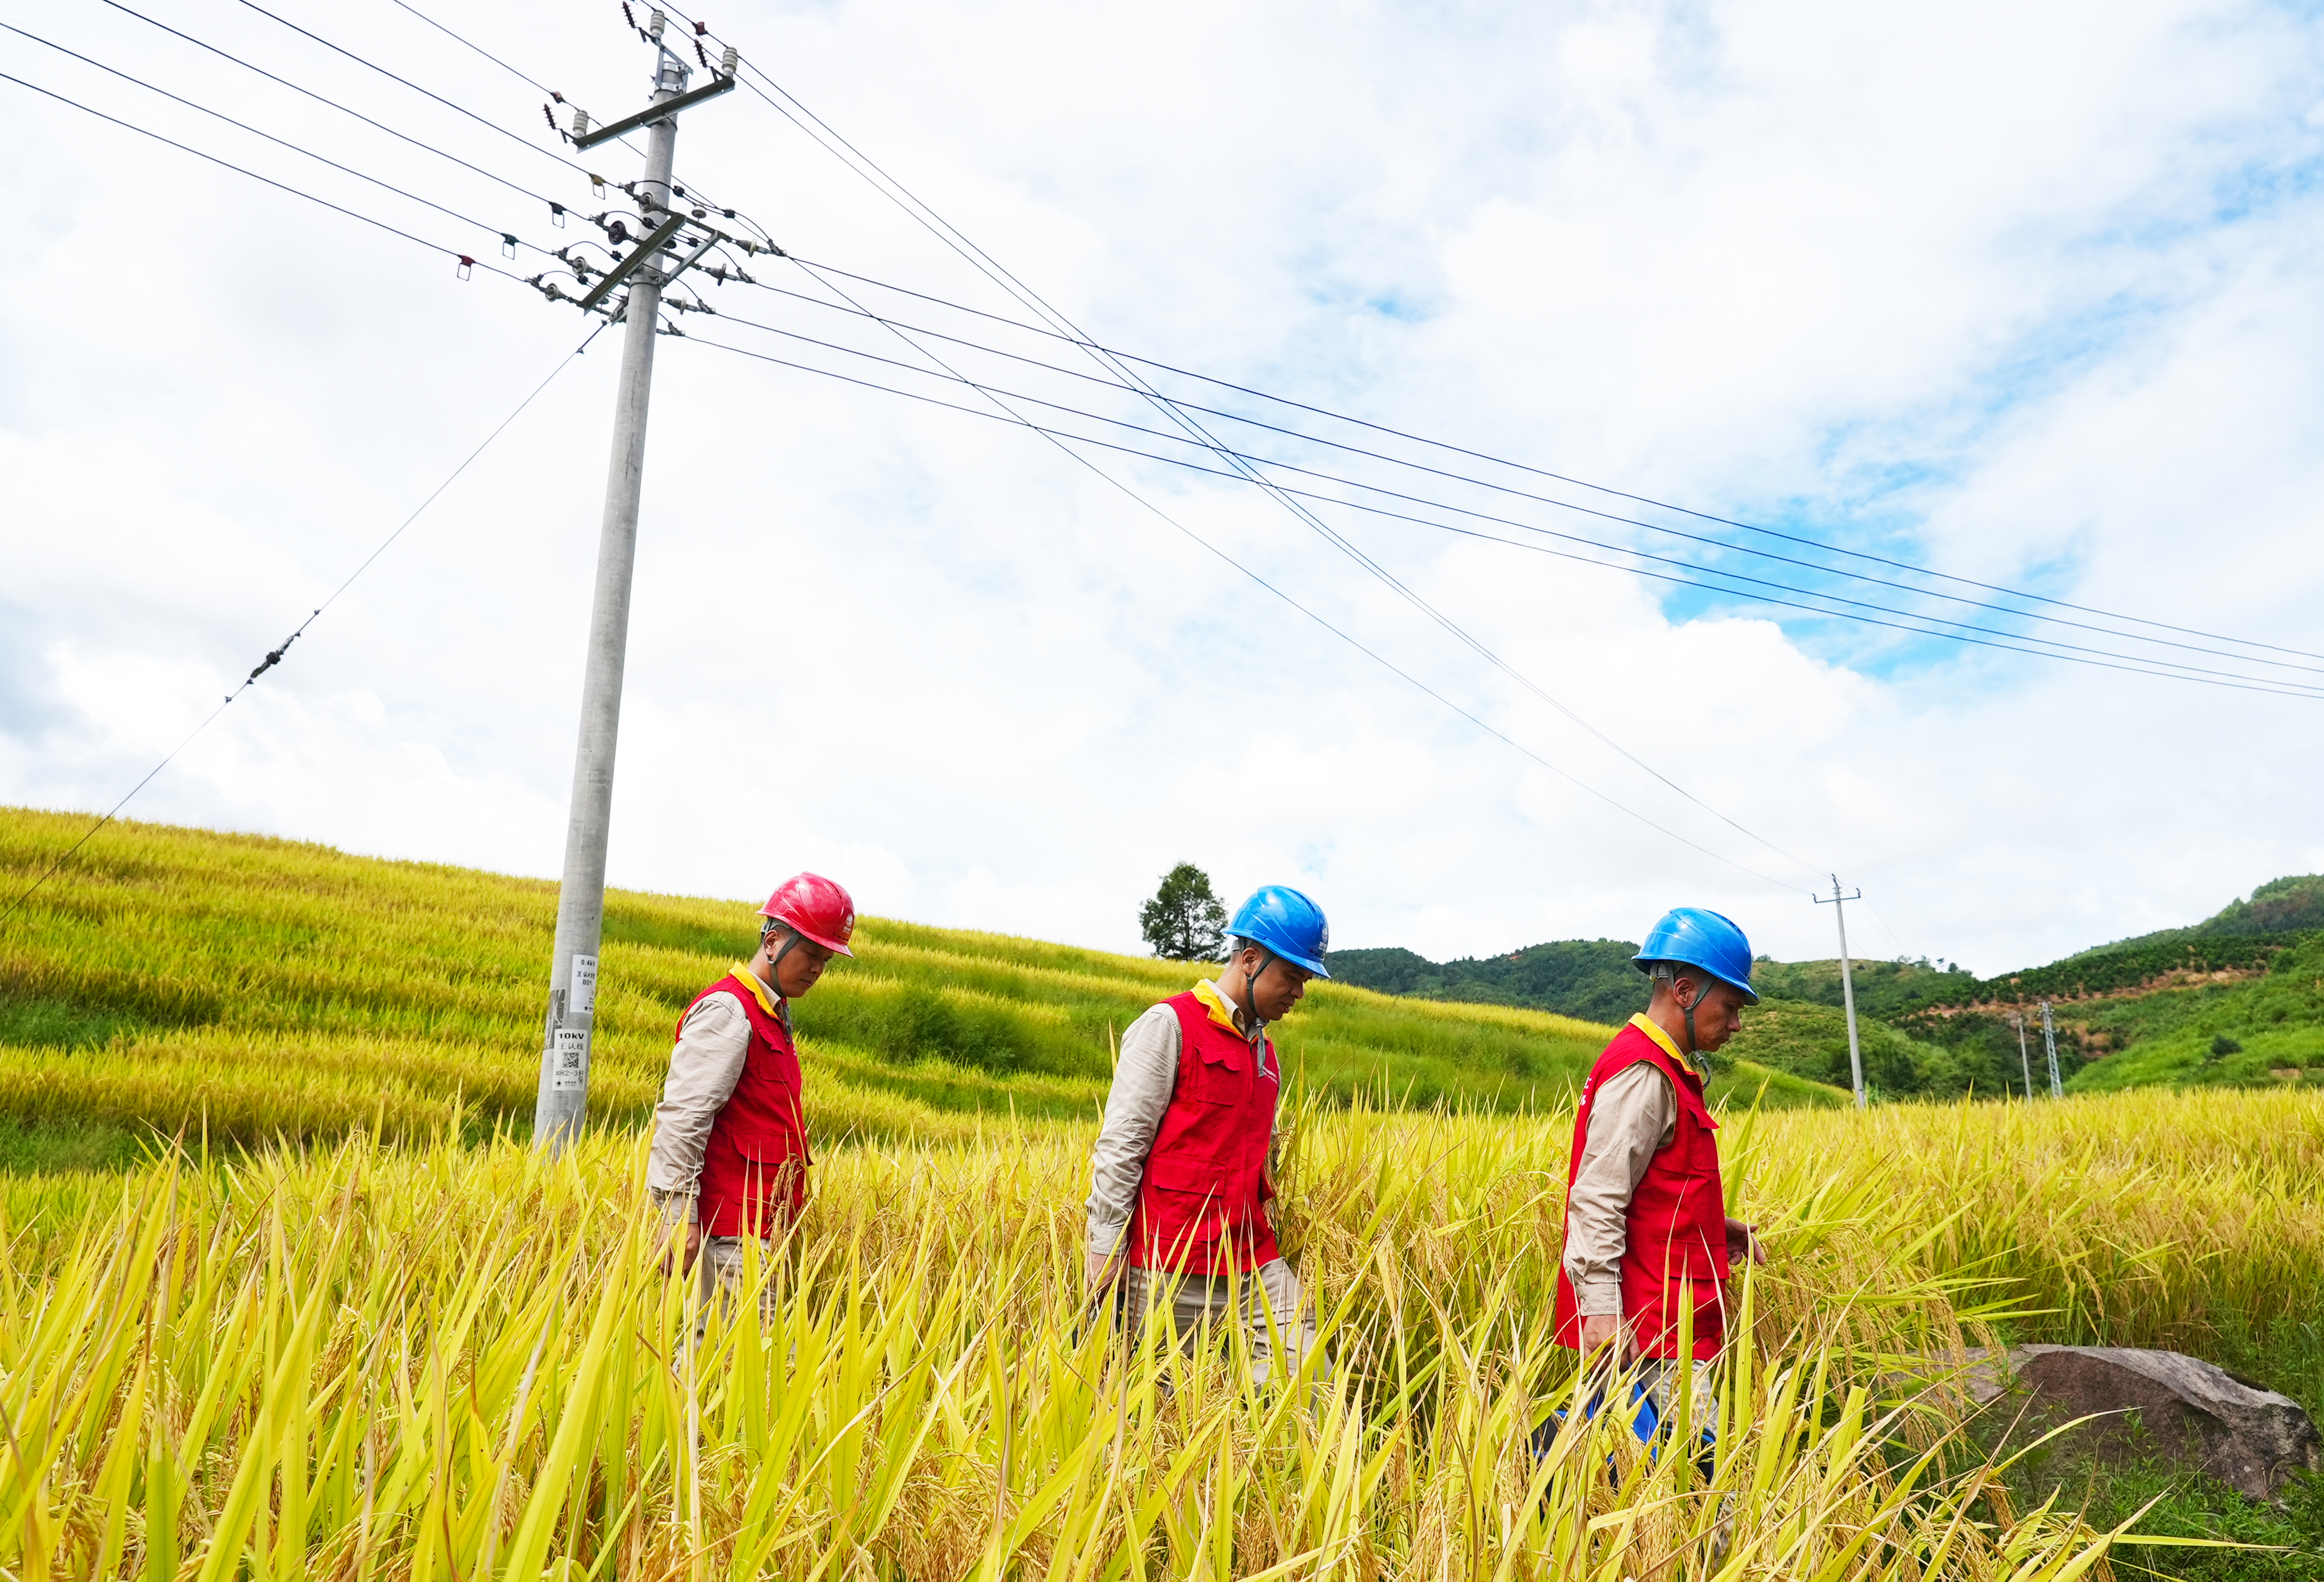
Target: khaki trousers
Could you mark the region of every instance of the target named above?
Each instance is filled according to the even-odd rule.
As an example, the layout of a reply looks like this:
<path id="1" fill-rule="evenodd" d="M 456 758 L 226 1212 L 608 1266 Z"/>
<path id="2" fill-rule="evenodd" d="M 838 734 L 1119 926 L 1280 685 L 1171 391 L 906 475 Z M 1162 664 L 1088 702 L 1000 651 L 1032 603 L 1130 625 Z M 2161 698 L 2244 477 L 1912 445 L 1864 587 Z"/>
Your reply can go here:
<path id="1" fill-rule="evenodd" d="M 770 1328 L 778 1320 L 785 1287 L 784 1244 L 777 1239 L 734 1236 L 704 1236 L 696 1266 L 697 1283 L 696 1336 L 701 1337 L 714 1306 L 731 1322 L 738 1301 L 746 1293 L 746 1281 L 755 1276 L 761 1322 Z"/>
<path id="2" fill-rule="evenodd" d="M 1230 1323 L 1242 1335 L 1252 1383 L 1264 1384 L 1270 1377 L 1293 1378 L 1317 1344 L 1316 1322 L 1297 1276 L 1280 1257 L 1245 1275 L 1209 1276 L 1130 1267 L 1121 1274 L 1127 1321 L 1139 1325 L 1167 1302 L 1181 1355 L 1193 1355 L 1199 1338 L 1217 1322 Z"/>
<path id="3" fill-rule="evenodd" d="M 1680 1411 L 1682 1365 L 1677 1359 L 1641 1359 L 1633 1364 L 1632 1375 L 1655 1406 L 1657 1419 L 1674 1428 Z M 1690 1423 L 1696 1431 L 1717 1428 L 1719 1400 L 1711 1361 L 1695 1361 L 1685 1373 L 1685 1408 Z"/>

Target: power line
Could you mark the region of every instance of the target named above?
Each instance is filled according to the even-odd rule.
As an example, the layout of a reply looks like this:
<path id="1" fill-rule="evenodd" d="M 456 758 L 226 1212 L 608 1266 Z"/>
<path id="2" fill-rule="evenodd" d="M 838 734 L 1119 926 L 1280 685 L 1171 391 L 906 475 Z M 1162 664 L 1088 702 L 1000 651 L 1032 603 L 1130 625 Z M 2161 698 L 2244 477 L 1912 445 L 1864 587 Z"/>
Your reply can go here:
<path id="1" fill-rule="evenodd" d="M 1804 868 L 1813 866 L 1706 803 L 1602 732 L 1437 608 L 1368 553 L 1320 519 L 1297 498 L 1299 491 L 1283 489 L 1176 409 L 1161 409 L 1193 434 L 1196 441 L 1224 459 L 1246 480 L 1268 491 L 1296 518 L 1454 638 L 1636 767 L 1755 843 Z M 837 290 L 816 277 L 812 267 L 801 264 L 801 269 L 828 290 Z M 924 356 L 929 355 L 907 336 L 902 338 Z"/>
<path id="2" fill-rule="evenodd" d="M 1388 659 L 1225 551 L 1063 442 L 1075 436 L 1063 436 L 1021 419 L 942 402 L 931 397 L 913 397 L 997 421 L 1012 422 L 1043 436 L 1107 484 L 1338 639 L 1480 729 L 1542 767 L 1639 823 L 1700 853 L 1782 891 L 1795 892 L 1798 886 L 1772 877 L 1682 835 L 1594 787 L 1488 722 Z M 765 354 L 688 334 L 687 341 L 752 359 L 811 372 L 823 372 Z M 846 382 L 908 396 L 911 394 L 841 375 L 828 375 Z"/>
<path id="3" fill-rule="evenodd" d="M 547 250 L 520 240 L 503 228 L 481 221 L 374 176 L 338 162 L 290 141 L 269 134 L 241 121 L 8 23 L 0 21 L 0 27 L 113 76 L 346 174 L 497 236 L 553 257 Z"/>
<path id="4" fill-rule="evenodd" d="M 205 41 L 150 17 L 116 0 L 103 0 L 107 5 L 177 38 L 352 117 L 400 140 L 447 160 L 558 211 L 565 207 L 540 193 L 379 121 L 298 83 L 267 70 Z"/>
<path id="5" fill-rule="evenodd" d="M 1286 428 L 1243 413 L 1167 397 L 1163 398 L 1184 409 L 1447 479 L 1748 556 L 2005 615 L 2084 630 L 2126 640 L 2290 670 L 2318 671 L 2318 668 L 2144 635 L 1912 585 L 1803 560 L 1602 510 L 1409 459 L 1303 430 Z M 1098 347 L 1107 355 L 1228 389 L 1262 400 L 1608 495 L 1778 538 L 1830 554 L 1855 558 L 1931 578 L 1950 580 L 2021 599 L 2041 601 L 2104 617 L 2265 651 L 2324 660 L 2321 654 L 2153 622 L 2142 617 L 2049 600 L 2029 592 L 1953 578 L 1948 574 L 1846 549 L 1805 537 L 1757 528 L 1474 451 L 1407 433 L 1114 348 Z M 795 260 L 815 270 L 1077 347 L 1086 344 L 1075 337 L 808 259 Z M 1093 375 L 924 327 L 912 327 L 918 331 L 1071 377 L 1097 383 L 1142 395 L 1143 390 L 1099 375 Z M 850 311 L 764 282 L 749 283 L 833 310 Z M 881 315 L 868 314 L 877 321 L 888 322 Z"/>
<path id="6" fill-rule="evenodd" d="M 316 204 L 433 251 L 461 261 L 463 267 L 482 268 L 508 279 L 521 281 L 522 277 L 456 250 L 429 241 L 375 218 L 337 204 L 88 106 L 65 96 L 9 74 L 0 72 L 0 80 L 9 81 L 103 120 Z"/>
<path id="7" fill-rule="evenodd" d="M 2070 661 L 2075 653 L 2127 661 L 2127 665 L 2108 665 L 2104 668 L 2131 669 L 2134 672 L 2184 680 L 2213 678 L 2233 684 L 2253 683 L 2247 689 L 2264 690 L 2284 696 L 2308 696 L 2324 689 L 2316 684 L 2247 675 L 2188 665 L 2181 661 L 2117 652 L 2030 634 L 2008 633 L 1991 627 L 1850 598 L 1827 591 L 1798 587 L 1794 585 L 1635 549 L 1630 546 L 1582 537 L 1433 499 L 1410 495 L 1251 453 L 1236 451 L 1231 453 L 1256 465 L 1271 467 L 1387 496 L 1406 503 L 1441 511 L 1677 569 L 1747 586 L 1743 589 L 1684 578 L 1656 578 L 1728 595 L 1758 598 L 1750 589 L 1764 588 L 1848 606 L 1845 610 L 1799 605 L 1778 599 L 1764 601 L 1831 618 L 1849 620 L 1917 635 L 1974 643 L 1944 627 L 2011 641 L 1999 643 L 1978 643 L 2042 657 Z M 942 376 L 989 396 L 999 395 L 1176 443 L 1198 443 L 1157 429 L 973 380 L 946 367 Z M 1354 510 L 1539 552 L 1560 554 L 1540 546 L 1471 532 L 1454 525 L 1338 497 L 1273 484 L 1267 486 L 1302 499 L 1339 505 Z M 730 314 L 719 315 L 736 325 L 770 333 L 845 355 L 876 362 L 918 375 L 927 371 L 872 352 Z M 1192 466 L 1182 458 L 1161 455 L 1090 438 L 1087 441 L 1176 466 Z M 1559 556 L 1641 576 L 1652 575 L 1635 567 L 1616 565 L 1587 556 Z M 1228 471 L 1194 466 L 1194 470 L 1252 482 L 1244 469 Z M 1867 611 L 1926 625 L 1903 625 L 1853 612 Z M 995 350 L 950 337 L 939 338 L 980 349 Z M 899 328 L 891 321 L 875 319 L 893 330 Z M 1223 449 L 1214 442 L 1204 445 L 1206 449 Z M 2043 643 L 2043 648 L 2020 646 L 2026 643 Z"/>
<path id="8" fill-rule="evenodd" d="M 1268 480 L 1253 473 L 1250 480 L 1268 490 L 1294 514 L 1462 642 L 1628 760 L 1682 796 L 1762 846 L 1812 871 L 1817 868 L 1705 804 L 1559 701 L 1420 597 L 1414 591 L 1296 503 L 1287 493 L 1273 488 Z M 1081 347 L 1104 365 L 1108 359 L 1085 334 L 964 236 L 808 111 L 758 68 L 745 60 L 744 68 L 775 88 L 878 177 L 874 184 L 913 217 L 1012 295 L 1069 332 Z M 1228 458 L 1231 453 L 1149 387 L 1141 392 L 1176 421 Z M 754 86 L 759 97 L 807 130 L 803 123 Z M 1133 383 L 1128 370 L 1117 362 L 1111 367 L 1124 385 Z M 825 148 L 836 155 L 838 151 L 825 142 Z"/>
<path id="9" fill-rule="evenodd" d="M 2323 654 L 2187 627 L 2043 596 L 2037 593 L 1980 581 L 1694 509 L 1482 453 L 1268 393 L 1129 354 L 1120 354 L 1130 360 L 1379 431 L 1648 505 L 1750 532 L 1997 594 L 2167 631 L 2307 658 L 2324 660 Z"/>
<path id="10" fill-rule="evenodd" d="M 1753 596 L 1761 603 L 1826 617 L 1847 618 L 1920 636 L 1935 637 L 1965 644 L 2093 666 L 2135 674 L 2291 698 L 2324 699 L 2324 693 L 2292 689 L 2293 683 L 2274 684 L 2261 680 L 2209 680 L 2204 676 L 2174 670 L 2155 669 L 2137 662 L 2119 663 L 2022 646 L 2014 643 L 1969 637 L 1927 626 L 1913 626 L 1867 616 L 1849 616 L 1821 607 L 1765 596 Z M 1526 543 L 1352 501 L 1274 486 L 1299 497 L 1451 532 L 1668 584 L 1734 596 L 1737 589 L 1680 576 L 1622 565 L 1536 544 Z M 1231 481 L 1249 483 L 1252 481 L 1241 472 L 1207 467 L 1202 463 L 1032 422 L 1012 414 L 1009 420 L 1047 436 L 1093 446 Z M 698 335 L 687 338 L 788 367 L 979 417 L 991 418 L 992 414 L 977 408 L 818 367 L 702 339 Z M 1702 576 L 1735 578 L 1739 580 L 1757 580 L 1709 568 L 1690 567 Z M 960 378 L 958 382 L 987 396 L 1012 395 Z M 853 353 L 917 373 L 927 373 L 870 353 Z M 1053 405 L 1037 398 L 1016 396 L 1043 405 Z M 1805 593 L 1804 597 L 1828 597 L 1831 596 Z M 1903 618 L 1926 620 L 1931 618 L 1906 615 Z M 734 321 L 753 328 L 747 319 Z M 1685 566 L 1686 562 L 1665 562 Z M 1100 419 L 1111 422 L 1118 420 Z"/>
<path id="11" fill-rule="evenodd" d="M 540 146 L 526 137 L 352 51 L 255 4 L 254 0 L 239 0 L 240 4 L 318 44 L 519 143 L 522 147 L 596 180 L 595 173 L 563 155 Z"/>
<path id="12" fill-rule="evenodd" d="M 1270 583 L 1228 556 L 1215 546 L 1186 528 L 1167 513 L 1161 511 L 1128 486 L 1096 466 L 1093 462 L 1064 442 L 1062 438 L 1034 424 L 1014 411 L 990 391 L 979 389 L 982 394 L 1011 421 L 1033 431 L 1039 432 L 1076 461 L 1106 481 L 1118 490 L 1127 495 L 1139 504 L 1185 534 L 1205 548 L 1257 581 L 1269 591 L 1273 592 L 1304 614 L 1307 614 L 1328 630 L 1348 641 L 1360 651 L 1393 670 L 1397 673 L 1479 725 L 1483 723 L 1467 710 L 1460 708 L 1440 694 L 1424 685 L 1407 672 L 1391 664 L 1375 652 L 1357 642 L 1343 632 L 1295 600 Z M 1592 735 L 1600 735 L 1600 739 L 1638 767 L 1645 770 L 1683 797 L 1733 828 L 1753 841 L 1775 852 L 1788 860 L 1796 863 L 1802 860 L 1767 842 L 1739 824 L 1694 798 L 1682 788 L 1674 784 L 1614 743 L 1595 731 L 1554 698 L 1489 652 L 1465 633 L 1444 618 L 1407 589 L 1398 581 L 1374 562 L 1334 534 L 1310 515 L 1304 514 L 1310 523 L 1338 546 L 1345 550 L 1361 564 L 1401 592 L 1414 603 L 1459 636 L 1473 649 L 1483 654 L 1498 667 L 1515 677 L 1534 691 L 1586 729 L 1592 729 Z M 1555 765 L 1529 749 L 1518 747 L 1536 761 L 1605 801 L 1660 832 L 1680 840 L 1695 849 L 1738 868 L 1780 888 L 1787 888 L 1782 883 L 1723 856 L 1681 836 L 1611 798 Z M 964 384 L 970 384 L 964 376 L 912 340 L 909 336 L 896 330 L 898 336 L 921 356 L 948 375 Z M 826 282 L 818 280 L 818 283 L 824 284 L 826 290 L 831 290 L 841 296 L 843 301 L 852 301 Z M 1518 746 L 1515 740 L 1495 730 L 1494 734 L 1513 746 Z M 815 278 L 813 270 L 807 270 L 810 278 Z M 1245 481 L 1259 482 L 1255 476 Z M 739 350 L 732 347 L 724 349 Z"/>
<path id="13" fill-rule="evenodd" d="M 1494 457 L 1489 454 L 1427 439 L 1267 393 L 1102 346 L 1049 305 L 1028 287 L 917 197 L 877 163 L 761 70 L 746 61 L 745 68 L 766 83 L 789 107 L 753 84 L 748 84 L 760 97 L 869 183 L 1016 300 L 1046 319 L 1056 328 L 1036 326 L 949 303 L 944 304 L 1065 341 L 1102 358 L 1119 358 L 1165 372 L 1199 379 L 1217 386 L 1351 423 L 1379 432 L 1536 474 L 1543 476 L 1667 509 L 1751 532 L 1766 533 L 1834 553 L 1877 561 L 1924 575 L 1958 581 L 1963 580 L 1900 562 L 1844 550 L 1798 535 L 1784 534 L 1655 501 L 1652 498 L 1609 489 L 1579 479 Z M 2120 616 L 2079 606 L 2063 606 L 2061 602 L 1986 584 L 1973 584 L 1993 591 L 2134 622 L 2162 627 L 2162 624 L 2144 621 L 2138 617 Z M 2236 643 L 2240 645 L 2264 647 L 2275 652 L 2301 652 L 2267 644 L 2250 643 L 2246 640 L 2221 637 L 2216 640 Z M 890 290 L 905 290 L 858 276 L 852 277 Z M 926 298 L 940 303 L 944 299 Z M 2319 659 L 2324 655 L 2301 655 Z M 2214 635 L 2190 632 L 2193 635 Z M 909 292 L 918 297 L 925 293 Z"/>
<path id="14" fill-rule="evenodd" d="M 157 776 L 269 670 L 281 662 L 290 645 L 365 572 L 446 490 L 509 428 L 570 364 L 580 356 L 606 325 L 600 323 L 570 352 L 562 356 L 547 375 L 484 438 L 275 649 L 192 730 L 23 891 L 0 915 L 0 923 L 5 923 L 91 838 L 116 818 L 124 806 Z"/>
<path id="15" fill-rule="evenodd" d="M 531 78 L 506 61 L 488 51 L 440 22 L 421 12 L 403 0 L 392 0 L 399 7 L 433 27 L 489 61 L 515 76 L 540 92 L 557 97 L 560 97 L 557 91 Z"/>

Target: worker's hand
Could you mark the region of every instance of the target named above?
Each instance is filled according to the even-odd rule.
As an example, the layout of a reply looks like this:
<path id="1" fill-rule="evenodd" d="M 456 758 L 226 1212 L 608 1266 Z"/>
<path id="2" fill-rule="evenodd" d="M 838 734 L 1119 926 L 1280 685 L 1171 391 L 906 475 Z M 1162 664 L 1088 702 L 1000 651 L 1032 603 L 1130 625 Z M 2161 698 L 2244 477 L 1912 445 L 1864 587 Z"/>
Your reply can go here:
<path id="1" fill-rule="evenodd" d="M 1111 1254 L 1090 1252 L 1085 1254 L 1085 1276 L 1087 1291 L 1093 1296 L 1112 1285 L 1120 1277 L 1123 1261 L 1119 1254 Z"/>
<path id="2" fill-rule="evenodd" d="M 1765 1244 L 1757 1237 L 1755 1226 L 1733 1217 L 1726 1217 L 1727 1245 L 1730 1264 L 1740 1263 L 1747 1259 L 1753 1263 L 1763 1265 L 1767 1262 Z"/>
<path id="3" fill-rule="evenodd" d="M 1608 1355 L 1616 1366 L 1626 1365 L 1630 1359 L 1630 1337 L 1618 1314 L 1584 1315 L 1581 1320 L 1579 1348 L 1586 1365 L 1598 1359 L 1600 1353 L 1613 1348 Z"/>
<path id="4" fill-rule="evenodd" d="M 683 1222 L 683 1240 L 678 1236 L 679 1224 L 670 1225 L 662 1256 L 662 1268 L 666 1273 L 690 1274 L 696 1267 L 700 1253 L 702 1235 L 698 1221 Z"/>

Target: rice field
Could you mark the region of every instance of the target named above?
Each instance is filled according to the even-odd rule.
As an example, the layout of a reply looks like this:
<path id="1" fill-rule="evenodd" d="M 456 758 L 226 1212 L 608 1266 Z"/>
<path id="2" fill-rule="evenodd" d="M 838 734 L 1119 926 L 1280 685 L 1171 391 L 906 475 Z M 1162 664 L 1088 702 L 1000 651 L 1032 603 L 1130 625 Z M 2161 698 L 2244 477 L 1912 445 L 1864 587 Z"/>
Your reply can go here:
<path id="1" fill-rule="evenodd" d="M 1325 1343 L 1308 1374 L 1252 1389 L 1231 1349 L 1176 1355 L 1167 1336 L 1084 1307 L 1081 1201 L 1111 1034 L 1185 969 L 1029 941 L 867 921 L 864 958 L 804 1001 L 816 1167 L 807 1214 L 761 1278 L 771 1300 L 699 1315 L 661 1266 L 641 1188 L 642 1134 L 673 1013 L 750 936 L 747 906 L 622 895 L 610 910 L 594 1129 L 555 1161 L 528 1146 L 535 973 L 553 899 L 547 885 L 269 842 L 137 826 L 57 882 L 0 939 L 0 1114 L 23 1125 L 119 1124 L 139 1157 L 124 1170 L 0 1175 L 0 1573 L 11 1577 L 517 1579 L 711 1578 L 2061 1578 L 2134 1574 L 2163 1554 L 2080 1516 L 2087 1490 L 1994 1458 L 1956 1383 L 1962 1347 L 2016 1338 L 2168 1346 L 2211 1355 L 2324 1310 L 2324 1097 L 2304 1088 L 1847 1110 L 1738 1070 L 1721 1084 L 1731 1205 L 1759 1223 L 1774 1254 L 1740 1292 L 1748 1315 L 1711 1380 L 1715 1454 L 1646 1456 L 1624 1429 L 1582 1420 L 1572 1356 L 1547 1341 L 1574 1075 L 1606 1031 L 1524 1013 L 1320 991 L 1286 1028 L 1286 1064 L 1306 1076 L 1282 1147 L 1283 1238 L 1317 1305 Z M 0 813 L 0 868 L 22 873 L 64 822 Z"/>
<path id="2" fill-rule="evenodd" d="M 2019 1500 L 1960 1435 L 1944 1359 L 1992 1332 L 2197 1346 L 2231 1305 L 2250 1318 L 2313 1306 L 2324 1265 L 2324 1106 L 2296 1092 L 1757 1115 L 1729 1121 L 1739 1199 L 1775 1249 L 1748 1289 L 1748 1337 L 1720 1371 L 1716 1460 L 1645 1457 L 1623 1434 L 1576 1424 L 1537 1462 L 1527 1435 L 1574 1392 L 1570 1356 L 1545 1343 L 1565 1139 L 1554 1117 L 1306 1110 L 1284 1172 L 1288 1234 L 1324 1323 L 1328 1371 L 1254 1391 L 1225 1355 L 1174 1363 L 1161 1336 L 1121 1334 L 1082 1311 L 1079 1266 L 1086 1128 L 1002 1129 L 980 1141 L 836 1150 L 818 1170 L 811 1208 L 777 1268 L 772 1318 L 743 1303 L 690 1346 L 689 1285 L 659 1272 L 634 1133 L 601 1131 L 554 1162 L 513 1142 L 386 1148 L 359 1131 L 327 1146 L 211 1160 L 171 1152 L 128 1175 L 15 1181 L 0 1276 L 0 1565 L 15 1577 L 2061 1577 L 2099 1573 L 2107 1543 L 2061 1503 Z"/>

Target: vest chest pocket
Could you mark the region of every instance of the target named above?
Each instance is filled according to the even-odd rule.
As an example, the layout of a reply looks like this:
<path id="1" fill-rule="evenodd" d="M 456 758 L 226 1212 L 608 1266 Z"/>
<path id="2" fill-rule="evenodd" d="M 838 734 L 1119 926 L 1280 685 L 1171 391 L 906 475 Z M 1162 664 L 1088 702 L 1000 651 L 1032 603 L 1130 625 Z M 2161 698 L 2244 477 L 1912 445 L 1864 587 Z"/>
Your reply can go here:
<path id="1" fill-rule="evenodd" d="M 1223 1105 L 1241 1102 L 1250 1089 L 1245 1050 L 1206 1043 L 1197 1050 L 1198 1057 L 1187 1074 L 1188 1097 L 1200 1102 Z"/>

